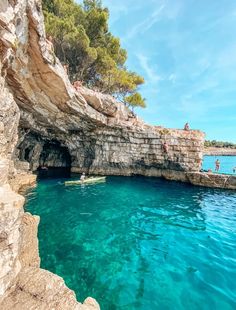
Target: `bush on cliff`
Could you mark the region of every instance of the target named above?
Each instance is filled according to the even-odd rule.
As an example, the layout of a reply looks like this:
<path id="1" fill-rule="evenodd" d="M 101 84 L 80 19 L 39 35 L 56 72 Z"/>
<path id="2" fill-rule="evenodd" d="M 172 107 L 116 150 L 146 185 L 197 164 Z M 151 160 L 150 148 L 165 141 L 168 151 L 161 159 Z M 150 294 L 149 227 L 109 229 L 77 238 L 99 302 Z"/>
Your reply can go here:
<path id="1" fill-rule="evenodd" d="M 101 1 L 97 0 L 84 0 L 82 5 L 75 3 L 74 0 L 43 0 L 43 7 L 47 34 L 52 36 L 56 54 L 62 62 L 69 65 L 69 74 L 72 81 L 77 80 L 83 81 L 85 85 L 113 95 L 128 105 L 134 107 L 138 106 L 145 107 L 145 102 L 141 95 L 137 92 L 138 86 L 144 83 L 144 79 L 134 72 L 130 72 L 125 65 L 127 57 L 127 52 L 121 47 L 119 38 L 115 37 L 109 32 L 108 25 L 109 13 L 108 9 L 102 7 Z"/>

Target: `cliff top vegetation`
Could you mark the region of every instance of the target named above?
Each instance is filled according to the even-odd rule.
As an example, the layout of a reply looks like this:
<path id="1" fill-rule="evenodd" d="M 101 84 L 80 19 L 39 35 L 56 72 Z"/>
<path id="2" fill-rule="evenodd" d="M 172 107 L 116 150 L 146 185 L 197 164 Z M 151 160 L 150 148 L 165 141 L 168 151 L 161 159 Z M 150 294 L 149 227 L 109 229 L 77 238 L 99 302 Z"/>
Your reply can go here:
<path id="1" fill-rule="evenodd" d="M 121 47 L 119 38 L 113 36 L 108 27 L 109 13 L 108 9 L 103 7 L 101 0 L 84 0 L 82 4 L 78 4 L 73 0 L 43 0 L 43 8 L 45 19 L 45 24 L 47 35 L 52 36 L 55 52 L 57 56 L 64 64 L 69 66 L 68 73 L 71 81 L 80 80 L 86 86 L 114 96 L 123 102 L 128 106 L 135 107 L 146 107 L 145 100 L 138 91 L 138 87 L 144 83 L 144 78 L 134 72 L 128 70 L 125 64 L 127 59 L 127 51 Z"/>

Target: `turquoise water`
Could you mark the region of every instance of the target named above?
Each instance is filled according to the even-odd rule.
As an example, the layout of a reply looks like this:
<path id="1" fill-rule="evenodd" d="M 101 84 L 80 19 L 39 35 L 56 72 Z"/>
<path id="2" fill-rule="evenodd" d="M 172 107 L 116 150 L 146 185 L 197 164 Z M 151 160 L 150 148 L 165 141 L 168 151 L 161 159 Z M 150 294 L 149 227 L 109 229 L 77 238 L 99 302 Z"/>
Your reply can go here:
<path id="1" fill-rule="evenodd" d="M 174 309 L 179 310 L 196 309 L 225 310 L 236 309 L 236 192 L 193 187 L 189 185 L 152 178 L 136 177 L 109 177 L 106 183 L 101 184 L 65 187 L 60 180 L 48 180 L 40 181 L 37 187 L 27 194 L 26 210 L 41 216 L 39 231 L 39 240 L 41 260 L 41 266 L 63 277 L 69 287 L 75 291 L 79 300 L 92 296 L 100 303 L 102 310 L 129 309 L 141 310 Z"/>
<path id="2" fill-rule="evenodd" d="M 203 169 L 205 170 L 212 169 L 213 172 L 215 169 L 215 163 L 216 159 L 219 159 L 221 164 L 219 172 L 222 173 L 232 174 L 236 175 L 236 172 L 233 172 L 233 168 L 236 167 L 236 156 L 204 156 L 203 165 Z"/>

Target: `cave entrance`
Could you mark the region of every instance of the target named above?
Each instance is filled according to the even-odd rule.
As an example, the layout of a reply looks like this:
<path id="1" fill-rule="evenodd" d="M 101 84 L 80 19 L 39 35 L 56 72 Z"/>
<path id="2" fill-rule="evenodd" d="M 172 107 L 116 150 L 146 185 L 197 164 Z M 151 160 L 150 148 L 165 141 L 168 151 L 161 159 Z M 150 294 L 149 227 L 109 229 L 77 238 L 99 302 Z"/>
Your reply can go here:
<path id="1" fill-rule="evenodd" d="M 63 146 L 57 141 L 52 141 L 54 142 L 45 142 L 39 158 L 38 177 L 41 178 L 49 178 L 66 177 L 70 177 L 71 167 L 71 157 L 69 151 L 67 147 Z"/>

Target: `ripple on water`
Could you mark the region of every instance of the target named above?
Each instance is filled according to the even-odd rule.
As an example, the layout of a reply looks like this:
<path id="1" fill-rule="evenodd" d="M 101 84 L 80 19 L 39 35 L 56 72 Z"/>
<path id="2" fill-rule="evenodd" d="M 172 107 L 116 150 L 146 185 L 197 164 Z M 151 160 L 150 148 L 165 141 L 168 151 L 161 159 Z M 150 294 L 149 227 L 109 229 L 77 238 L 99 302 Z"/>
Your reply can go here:
<path id="1" fill-rule="evenodd" d="M 236 309 L 236 270 L 235 266 L 236 260 L 236 192 L 193 187 L 188 185 L 151 178 L 133 177 L 109 177 L 106 183 L 87 186 L 64 187 L 60 180 L 49 180 L 41 181 L 36 188 L 29 192 L 27 196 L 26 209 L 41 216 L 39 231 L 40 250 L 42 267 L 63 276 L 68 286 L 75 291 L 79 300 L 91 295 L 97 299 L 103 309 L 143 309 L 147 310 L 164 309 Z"/>

